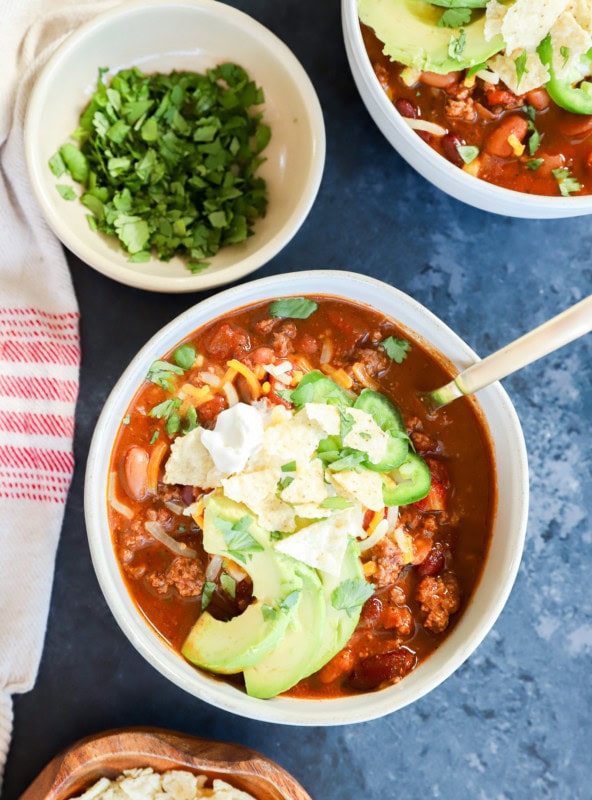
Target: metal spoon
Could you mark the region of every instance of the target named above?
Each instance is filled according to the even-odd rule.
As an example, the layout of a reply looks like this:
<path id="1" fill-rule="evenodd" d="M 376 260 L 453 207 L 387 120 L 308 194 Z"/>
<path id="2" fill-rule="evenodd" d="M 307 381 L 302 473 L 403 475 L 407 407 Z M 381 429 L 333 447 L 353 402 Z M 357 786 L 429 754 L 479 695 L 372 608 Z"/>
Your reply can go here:
<path id="1" fill-rule="evenodd" d="M 588 333 L 592 330 L 592 294 L 586 298 L 513 342 L 464 370 L 451 382 L 433 391 L 420 393 L 420 398 L 431 414 L 457 398 L 473 393 L 510 374 Z"/>

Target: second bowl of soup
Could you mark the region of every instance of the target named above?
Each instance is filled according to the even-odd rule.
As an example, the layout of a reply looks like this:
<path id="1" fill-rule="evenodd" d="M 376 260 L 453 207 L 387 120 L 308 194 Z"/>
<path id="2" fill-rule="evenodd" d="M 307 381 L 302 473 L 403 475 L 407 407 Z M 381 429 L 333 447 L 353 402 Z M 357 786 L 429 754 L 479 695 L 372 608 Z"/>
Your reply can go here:
<path id="1" fill-rule="evenodd" d="M 90 545 L 99 581 L 113 613 L 128 638 L 159 671 L 193 695 L 241 715 L 290 724 L 338 724 L 369 719 L 394 711 L 425 694 L 455 670 L 477 646 L 500 613 L 515 577 L 522 550 L 528 498 L 526 458 L 521 428 L 507 395 L 498 384 L 483 391 L 479 403 L 467 397 L 430 417 L 417 393 L 440 385 L 477 358 L 463 342 L 427 310 L 390 286 L 354 273 L 315 271 L 263 279 L 232 289 L 195 306 L 163 329 L 138 354 L 115 387 L 98 422 L 88 462 L 85 503 Z"/>

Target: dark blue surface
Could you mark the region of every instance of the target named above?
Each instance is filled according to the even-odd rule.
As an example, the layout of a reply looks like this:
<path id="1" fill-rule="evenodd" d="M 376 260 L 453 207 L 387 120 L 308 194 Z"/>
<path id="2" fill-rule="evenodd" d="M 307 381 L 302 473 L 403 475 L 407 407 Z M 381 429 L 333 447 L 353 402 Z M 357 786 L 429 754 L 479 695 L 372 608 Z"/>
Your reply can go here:
<path id="1" fill-rule="evenodd" d="M 469 800 L 586 800 L 592 797 L 589 775 L 592 695 L 592 455 L 592 336 L 585 337 L 504 381 L 524 427 L 530 464 L 531 506 L 524 559 L 510 600 L 489 637 L 454 676 L 416 704 L 381 720 L 346 728 L 289 728 L 245 720 L 213 709 L 170 685 L 139 656 L 123 636 L 103 601 L 90 563 L 83 516 L 83 477 L 91 433 L 105 398 L 131 356 L 159 327 L 205 295 L 159 296 L 117 285 L 70 257 L 70 263 L 82 314 L 83 366 L 75 445 L 77 466 L 57 560 L 56 577 L 43 661 L 35 690 L 15 699 L 15 731 L 6 771 L 3 798 L 15 799 L 60 749 L 89 734 L 121 725 L 154 725 L 246 744 L 273 758 L 295 775 L 316 800 L 379 798 Z M 232 3 L 267 25 L 291 47 L 311 76 L 323 106 L 327 131 L 327 163 L 318 199 L 300 232 L 281 254 L 253 277 L 306 268 L 328 267 L 369 273 L 412 295 L 446 322 L 483 356 L 581 299 L 592 290 L 592 226 L 589 218 L 558 221 L 523 221 L 489 215 L 448 198 L 412 171 L 387 144 L 367 114 L 355 90 L 343 49 L 338 1 L 244 0 Z"/>

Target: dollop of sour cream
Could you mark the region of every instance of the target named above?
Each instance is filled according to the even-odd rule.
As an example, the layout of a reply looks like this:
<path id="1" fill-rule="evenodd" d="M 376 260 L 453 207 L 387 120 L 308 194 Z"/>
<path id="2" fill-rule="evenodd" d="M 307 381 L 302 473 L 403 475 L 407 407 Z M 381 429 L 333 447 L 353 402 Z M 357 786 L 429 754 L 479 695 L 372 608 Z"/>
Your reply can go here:
<path id="1" fill-rule="evenodd" d="M 255 408 L 243 403 L 239 403 L 219 413 L 214 430 L 203 430 L 201 440 L 203 445 L 209 453 L 217 469 L 221 473 L 228 475 L 242 472 L 249 458 L 258 452 L 262 444 L 264 427 L 262 414 Z"/>

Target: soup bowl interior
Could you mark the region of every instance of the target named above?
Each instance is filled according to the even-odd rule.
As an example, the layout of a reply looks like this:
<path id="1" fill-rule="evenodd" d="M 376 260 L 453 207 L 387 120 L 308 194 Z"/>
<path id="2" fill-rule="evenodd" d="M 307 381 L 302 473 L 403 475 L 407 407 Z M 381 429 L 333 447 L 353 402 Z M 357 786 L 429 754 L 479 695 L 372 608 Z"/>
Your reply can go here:
<path id="1" fill-rule="evenodd" d="M 357 0 L 341 0 L 342 24 L 345 46 L 350 69 L 359 93 L 370 115 L 379 129 L 396 151 L 419 173 L 437 187 L 457 199 L 477 208 L 502 215 L 523 218 L 557 218 L 578 216 L 592 213 L 592 196 L 564 197 L 539 196 L 516 191 L 492 184 L 478 178 L 455 166 L 425 143 L 404 121 L 380 85 L 366 51 L 360 27 Z"/>
<path id="2" fill-rule="evenodd" d="M 82 260 L 104 274 L 126 285 L 163 292 L 190 292 L 234 281 L 266 263 L 290 241 L 302 224 L 314 202 L 322 177 L 325 153 L 324 121 L 318 98 L 305 70 L 287 46 L 259 22 L 226 4 L 212 0 L 149 0 L 126 3 L 100 15 L 70 35 L 43 69 L 30 98 L 25 127 L 25 152 L 31 184 L 47 222 L 64 244 Z M 193 275 L 179 256 L 166 263 L 154 257 L 144 263 L 132 263 L 116 240 L 89 229 L 86 208 L 79 202 L 65 202 L 56 190 L 56 183 L 68 183 L 66 178 L 55 179 L 47 163 L 78 126 L 79 115 L 95 92 L 99 67 L 108 67 L 107 80 L 121 69 L 137 66 L 144 72 L 194 71 L 202 73 L 224 62 L 238 63 L 264 91 L 263 120 L 270 126 L 273 136 L 262 155 L 266 158 L 257 173 L 267 181 L 269 204 L 266 216 L 255 221 L 254 234 L 241 243 L 222 248 L 210 261 L 208 269 Z"/>
<path id="3" fill-rule="evenodd" d="M 439 647 L 400 683 L 380 691 L 323 701 L 280 696 L 266 701 L 247 696 L 242 690 L 191 666 L 160 639 L 142 618 L 126 589 L 110 538 L 107 505 L 107 489 L 111 453 L 118 428 L 150 365 L 199 327 L 235 309 L 258 302 L 303 294 L 341 297 L 368 306 L 398 321 L 428 343 L 437 341 L 440 354 L 459 370 L 478 360 L 474 352 L 438 318 L 407 295 L 375 279 L 353 273 L 337 271 L 310 271 L 261 279 L 225 291 L 194 306 L 157 333 L 134 358 L 114 388 L 97 423 L 89 454 L 85 490 L 85 515 L 92 558 L 99 583 L 114 616 L 128 639 L 160 673 L 188 692 L 220 708 L 250 718 L 295 725 L 335 725 L 370 720 L 400 709 L 429 692 L 458 668 L 482 641 L 504 606 L 516 576 L 522 552 L 528 508 L 528 477 L 525 445 L 519 421 L 505 390 L 497 383 L 480 392 L 479 402 L 489 428 L 496 466 L 498 503 L 490 548 L 480 582 L 457 624 Z"/>

